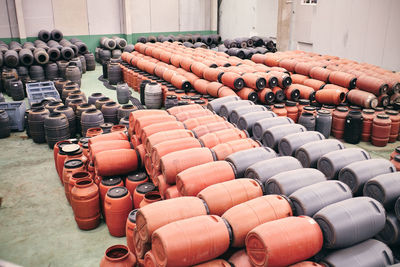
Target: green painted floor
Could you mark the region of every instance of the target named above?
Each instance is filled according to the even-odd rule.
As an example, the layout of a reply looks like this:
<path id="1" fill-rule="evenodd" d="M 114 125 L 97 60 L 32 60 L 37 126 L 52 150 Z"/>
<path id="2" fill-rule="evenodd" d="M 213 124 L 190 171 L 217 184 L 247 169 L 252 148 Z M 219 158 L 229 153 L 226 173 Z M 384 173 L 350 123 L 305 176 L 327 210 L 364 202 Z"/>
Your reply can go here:
<path id="1" fill-rule="evenodd" d="M 72 210 L 65 197 L 63 188 L 60 182 L 54 167 L 53 152 L 46 144 L 35 144 L 31 139 L 27 139 L 26 133 L 13 132 L 10 138 L 0 139 L 0 195 L 2 202 L 0 209 L 0 259 L 24 266 L 97 266 L 107 247 L 116 244 L 126 244 L 125 238 L 111 237 L 104 222 L 97 229 L 90 231 L 84 231 L 77 229 Z M 101 66 L 97 65 L 96 70 L 83 75 L 82 84 L 82 89 L 88 97 L 93 92 L 100 92 L 116 101 L 116 92 L 105 88 L 98 78 L 101 74 Z M 400 142 L 393 143 L 383 148 L 378 148 L 363 142 L 359 146 L 370 152 L 372 157 L 389 158 L 389 155 Z"/>

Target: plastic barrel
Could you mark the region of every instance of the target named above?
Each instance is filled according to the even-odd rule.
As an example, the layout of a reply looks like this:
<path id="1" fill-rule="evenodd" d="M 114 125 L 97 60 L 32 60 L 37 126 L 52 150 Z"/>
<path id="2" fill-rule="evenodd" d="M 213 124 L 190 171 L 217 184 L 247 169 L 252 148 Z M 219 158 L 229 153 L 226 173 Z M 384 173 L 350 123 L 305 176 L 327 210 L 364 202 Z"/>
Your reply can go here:
<path id="1" fill-rule="evenodd" d="M 324 155 L 329 152 L 344 149 L 344 145 L 338 140 L 334 139 L 325 139 L 327 140 L 314 141 L 303 145 L 297 149 L 295 153 L 295 157 L 299 160 L 304 167 L 311 167 L 315 168 L 319 159 Z"/>
<path id="2" fill-rule="evenodd" d="M 286 136 L 281 139 L 278 145 L 279 152 L 281 155 L 288 156 L 294 156 L 295 153 L 298 148 L 307 143 L 315 141 L 324 140 L 325 138 L 322 134 L 316 131 L 305 131 L 307 132 L 302 132 L 290 134 Z"/>

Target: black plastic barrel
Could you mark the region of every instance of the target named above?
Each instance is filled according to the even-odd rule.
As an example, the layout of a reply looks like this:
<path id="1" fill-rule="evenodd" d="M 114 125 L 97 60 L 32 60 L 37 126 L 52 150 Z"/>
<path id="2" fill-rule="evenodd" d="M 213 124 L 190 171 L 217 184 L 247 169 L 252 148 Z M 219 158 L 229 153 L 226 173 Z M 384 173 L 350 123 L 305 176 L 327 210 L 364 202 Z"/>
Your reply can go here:
<path id="1" fill-rule="evenodd" d="M 299 169 L 291 170 L 282 172 L 277 174 L 273 176 L 267 181 L 265 186 L 265 190 L 267 194 L 278 194 L 288 196 L 297 190 L 304 187 L 321 182 L 326 181 L 326 178 L 324 174 L 318 170 L 313 168 L 301 168 Z"/>
<path id="2" fill-rule="evenodd" d="M 295 157 L 302 163 L 303 167 L 311 167 L 315 168 L 319 159 L 321 157 L 329 152 L 344 149 L 344 145 L 338 140 L 334 139 L 324 139 L 326 140 L 315 141 L 305 144 L 298 148 L 295 153 Z"/>
<path id="3" fill-rule="evenodd" d="M 11 81 L 10 84 L 10 94 L 14 102 L 15 101 L 20 101 L 24 99 L 25 97 L 24 87 L 22 82 L 21 80 L 17 80 L 15 81 Z"/>
<path id="4" fill-rule="evenodd" d="M 280 125 L 293 124 L 294 124 L 294 122 L 291 118 L 285 117 L 274 117 L 272 118 L 268 118 L 262 119 L 256 122 L 253 126 L 252 132 L 255 139 L 260 140 L 261 140 L 265 131 L 272 127 Z"/>
<path id="5" fill-rule="evenodd" d="M 313 217 L 321 228 L 324 238 L 324 247 L 329 248 L 345 248 L 373 237 L 377 234 L 384 228 L 386 219 L 386 213 L 384 207 L 377 201 L 368 197 L 357 197 L 344 200 L 330 205 L 317 212 Z"/>
<path id="6" fill-rule="evenodd" d="M 360 148 L 346 148 L 346 149 L 334 151 L 328 153 L 324 155 L 318 160 L 317 167 L 319 170 L 323 172 L 328 179 L 336 179 L 341 169 L 351 163 L 358 161 L 366 160 L 371 158 L 368 152 Z"/>
<path id="7" fill-rule="evenodd" d="M 313 184 L 299 189 L 292 193 L 289 197 L 295 207 L 294 211 L 295 215 L 300 216 L 304 215 L 312 217 L 316 213 L 323 208 L 331 204 L 339 202 L 348 199 L 352 198 L 352 193 L 349 187 L 345 184 L 339 181 L 324 181 L 322 182 Z"/>
<path id="8" fill-rule="evenodd" d="M 338 177 L 339 180 L 347 184 L 351 188 L 353 195 L 362 195 L 364 186 L 365 183 L 376 176 L 383 174 L 396 172 L 396 168 L 389 160 L 383 159 L 370 159 L 366 160 L 354 162 L 346 166 L 340 170 Z"/>
<path id="9" fill-rule="evenodd" d="M 298 169 L 302 168 L 301 164 L 296 158 L 288 156 L 282 156 L 284 157 L 279 157 L 260 161 L 248 167 L 245 172 L 245 177 L 256 179 L 260 180 L 263 184 L 269 179 L 273 176 L 277 174 L 285 171 Z"/>
<path id="10" fill-rule="evenodd" d="M 390 266 L 394 263 L 393 254 L 390 248 L 382 242 L 374 239 L 370 239 L 363 242 L 348 248 L 332 251 L 322 260 L 322 263 L 327 266 L 331 266 L 368 267 L 381 267 Z"/>
<path id="11" fill-rule="evenodd" d="M 251 135 L 253 135 L 252 132 L 253 127 L 256 122 L 265 118 L 271 118 L 276 117 L 275 113 L 271 111 L 266 110 L 264 111 L 251 112 L 240 116 L 237 123 L 237 127 L 242 130 L 247 130 L 247 132 Z"/>
<path id="12" fill-rule="evenodd" d="M 236 176 L 239 178 L 244 177 L 246 169 L 257 162 L 277 157 L 276 152 L 271 149 L 264 147 L 257 147 L 259 148 L 254 148 L 246 150 L 239 151 L 232 154 L 228 156 L 225 160 L 231 163 L 235 167 L 236 171 Z"/>
<path id="13" fill-rule="evenodd" d="M 240 100 L 238 101 L 233 101 L 225 103 L 221 106 L 220 110 L 219 115 L 225 118 L 229 118 L 229 116 L 232 111 L 233 110 L 239 107 L 246 106 L 254 105 L 255 104 L 251 101 L 247 100 Z"/>
<path id="14" fill-rule="evenodd" d="M 325 137 L 320 133 L 316 131 L 305 131 L 307 132 L 302 132 L 290 134 L 282 138 L 279 143 L 278 146 L 279 151 L 280 155 L 289 156 L 294 156 L 297 149 L 303 145 L 308 143 L 310 142 L 317 141 L 325 139 Z"/>
<path id="15" fill-rule="evenodd" d="M 307 130 L 303 125 L 297 124 L 290 124 L 288 125 L 280 125 L 272 127 L 267 130 L 263 133 L 262 142 L 264 146 L 267 146 L 272 148 L 278 151 L 278 145 L 281 140 L 281 139 L 290 134 L 302 132 L 306 132 Z"/>
<path id="16" fill-rule="evenodd" d="M 394 207 L 396 200 L 400 197 L 400 172 L 395 172 L 393 173 L 388 173 L 379 175 L 370 180 L 364 185 L 363 192 L 364 195 L 375 199 L 384 205 L 386 208 L 391 209 Z M 398 208 L 399 214 L 400 216 L 400 201 L 396 201 L 399 203 Z"/>
<path id="17" fill-rule="evenodd" d="M 346 117 L 345 122 L 344 130 L 344 134 L 343 138 L 345 142 L 353 144 L 356 144 L 360 142 L 361 138 L 362 131 L 363 125 L 363 117 L 360 111 L 358 110 L 351 110 Z"/>
<path id="18" fill-rule="evenodd" d="M 49 115 L 50 112 L 46 109 L 42 107 L 40 108 L 34 109 L 30 112 L 28 116 L 28 120 L 30 132 L 32 138 L 35 143 L 45 143 L 46 141 L 45 135 L 44 122 L 45 118 Z"/>

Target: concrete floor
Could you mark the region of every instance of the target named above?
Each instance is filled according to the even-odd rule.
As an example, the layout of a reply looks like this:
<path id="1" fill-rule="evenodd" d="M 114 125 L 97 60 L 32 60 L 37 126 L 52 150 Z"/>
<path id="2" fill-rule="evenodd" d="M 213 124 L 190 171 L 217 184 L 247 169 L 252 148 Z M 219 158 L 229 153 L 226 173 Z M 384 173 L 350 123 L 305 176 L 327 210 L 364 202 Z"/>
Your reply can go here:
<path id="1" fill-rule="evenodd" d="M 0 209 L 0 267 L 2 259 L 23 266 L 98 266 L 101 258 L 108 247 L 115 244 L 126 244 L 125 238 L 111 237 L 104 222 L 96 229 L 89 231 L 79 230 L 75 222 L 72 210 L 65 197 L 64 192 L 54 167 L 53 152 L 46 144 L 35 144 L 31 139 L 27 139 L 25 132 L 13 132 L 9 138 L 0 139 L 0 196 L 3 200 Z M 82 89 L 88 97 L 93 92 L 100 92 L 109 97 L 116 100 L 116 92 L 105 88 L 98 78 L 101 74 L 101 66 L 97 65 L 96 70 L 83 75 L 82 84 Z M 373 158 L 389 158 L 389 155 L 400 142 L 393 143 L 383 148 L 378 148 L 363 142 L 358 145 L 370 152 Z"/>

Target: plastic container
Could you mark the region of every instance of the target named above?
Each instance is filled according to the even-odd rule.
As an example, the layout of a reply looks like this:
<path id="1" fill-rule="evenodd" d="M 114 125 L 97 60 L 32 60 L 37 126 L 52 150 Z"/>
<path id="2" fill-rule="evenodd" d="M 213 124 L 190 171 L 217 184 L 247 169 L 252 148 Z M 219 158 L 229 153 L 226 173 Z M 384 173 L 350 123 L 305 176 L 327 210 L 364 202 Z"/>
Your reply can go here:
<path id="1" fill-rule="evenodd" d="M 238 128 L 242 130 L 246 130 L 250 135 L 252 135 L 252 131 L 254 124 L 258 121 L 267 118 L 277 117 L 275 113 L 271 111 L 259 111 L 257 112 L 253 112 L 242 115 L 238 120 L 237 125 Z"/>
<path id="2" fill-rule="evenodd" d="M 6 111 L 8 115 L 9 119 L 9 124 L 10 130 L 23 131 L 24 131 L 25 127 L 24 114 L 26 110 L 25 102 L 23 101 L 12 101 L 10 102 L 0 102 L 0 109 Z"/>
<path id="3" fill-rule="evenodd" d="M 263 138 L 263 134 L 270 128 L 274 126 L 290 124 L 294 124 L 294 122 L 292 119 L 285 117 L 276 117 L 272 118 L 267 118 L 257 121 L 253 126 L 252 133 L 255 139 L 260 140 Z"/>
<path id="4" fill-rule="evenodd" d="M 363 117 L 360 111 L 352 110 L 351 110 L 346 117 L 344 128 L 344 133 L 343 138 L 345 142 L 352 144 L 356 144 L 360 142 L 363 126 Z"/>
<path id="5" fill-rule="evenodd" d="M 244 202 L 233 207 L 226 211 L 222 216 L 229 224 L 232 228 L 233 238 L 231 246 L 242 248 L 245 244 L 246 235 L 257 226 L 267 222 L 272 221 L 290 216 L 292 216 L 292 209 L 287 199 L 281 196 L 275 195 L 266 195 Z M 246 217 L 246 221 L 242 219 Z"/>
<path id="6" fill-rule="evenodd" d="M 362 129 L 361 140 L 366 142 L 370 141 L 371 136 L 373 119 L 375 118 L 375 111 L 372 109 L 363 109 L 362 113 L 363 119 L 363 125 Z"/>
<path id="7" fill-rule="evenodd" d="M 388 245 L 399 245 L 400 243 L 400 221 L 398 220 L 397 219 L 395 214 L 391 212 L 388 212 L 386 217 L 386 221 L 384 229 L 378 234 L 376 238 L 381 241 Z"/>
<path id="8" fill-rule="evenodd" d="M 226 121 L 220 121 L 222 122 L 217 122 L 204 125 L 201 125 L 194 128 L 191 131 L 194 133 L 195 137 L 199 138 L 204 135 L 208 133 L 217 132 L 217 131 L 232 128 L 234 128 L 234 126 L 230 123 Z"/>
<path id="9" fill-rule="evenodd" d="M 373 119 L 372 130 L 371 143 L 375 146 L 383 147 L 386 146 L 389 141 L 392 121 L 391 121 L 389 116 L 385 114 L 379 114 Z"/>
<path id="10" fill-rule="evenodd" d="M 324 139 L 326 140 L 314 141 L 310 142 L 303 145 L 298 148 L 295 153 L 295 157 L 300 161 L 304 168 L 312 167 L 313 168 L 317 167 L 317 163 L 320 158 L 327 153 L 333 151 L 340 150 L 344 149 L 344 145 L 339 140 L 333 139 Z"/>
<path id="11" fill-rule="evenodd" d="M 347 199 L 352 198 L 352 193 L 350 189 L 347 185 L 342 182 L 338 181 L 325 181 L 306 186 L 299 189 L 292 193 L 289 197 L 293 204 L 294 208 L 294 212 L 296 216 L 300 216 L 304 215 L 312 217 L 316 213 L 323 208 L 331 204 L 339 202 Z"/>
<path id="12" fill-rule="evenodd" d="M 258 105 L 252 105 L 248 106 L 243 106 L 233 109 L 231 113 L 230 112 L 229 121 L 232 123 L 237 124 L 240 117 L 246 114 L 255 112 L 260 111 L 267 111 L 267 110 L 264 106 Z"/>
<path id="13" fill-rule="evenodd" d="M 307 130 L 308 131 L 314 131 L 315 129 L 316 123 L 316 119 L 314 113 L 309 112 L 305 112 L 303 111 L 298 120 L 298 124 L 303 125 Z"/>
<path id="14" fill-rule="evenodd" d="M 363 189 L 363 193 L 364 195 L 375 199 L 384 205 L 388 210 L 392 209 L 395 205 L 397 199 L 398 204 L 396 204 L 396 213 L 400 212 L 400 201 L 398 200 L 399 196 L 400 184 L 400 172 L 395 172 L 393 173 L 388 173 L 379 175 L 373 178 L 366 182 Z"/>
<path id="15" fill-rule="evenodd" d="M 121 266 L 134 266 L 136 263 L 136 257 L 127 247 L 123 245 L 115 245 L 108 248 L 100 262 L 100 267 Z"/>
<path id="16" fill-rule="evenodd" d="M 326 110 L 322 110 L 322 109 L 317 111 L 316 122 L 315 129 L 316 131 L 322 133 L 325 138 L 329 138 L 331 131 L 332 120 L 332 116 L 330 112 Z"/>
<path id="17" fill-rule="evenodd" d="M 344 130 L 346 118 L 348 114 L 348 108 L 339 106 L 333 113 L 332 116 L 332 134 L 335 138 L 340 139 L 342 139 L 344 134 Z"/>
<path id="18" fill-rule="evenodd" d="M 225 143 L 222 143 L 212 148 L 212 150 L 216 157 L 216 160 L 223 160 L 230 155 L 236 152 L 253 148 L 260 147 L 262 147 L 260 143 L 250 138 L 245 138 L 247 139 L 242 139 L 230 141 Z"/>
<path id="19" fill-rule="evenodd" d="M 297 124 L 289 124 L 287 125 L 280 125 L 272 127 L 265 131 L 263 135 L 262 141 L 264 145 L 274 149 L 276 151 L 278 151 L 278 145 L 281 140 L 281 139 L 290 134 L 302 132 L 306 132 L 308 130 L 303 125 Z"/>
<path id="20" fill-rule="evenodd" d="M 232 154 L 225 158 L 225 160 L 231 163 L 234 167 L 236 171 L 236 174 L 238 178 L 244 177 L 245 172 L 248 167 L 260 161 L 269 159 L 277 157 L 276 153 L 272 149 L 264 147 L 257 147 L 259 148 L 254 148 L 246 150 L 239 151 Z"/>
<path id="21" fill-rule="evenodd" d="M 260 180 L 263 184 L 267 182 L 271 177 L 279 173 L 286 171 L 298 169 L 302 168 L 301 164 L 296 158 L 288 156 L 282 156 L 284 157 L 279 157 L 260 161 L 252 165 L 246 169 L 245 176 L 246 177 Z"/>
<path id="22" fill-rule="evenodd" d="M 253 105 L 255 104 L 251 101 L 247 100 L 240 100 L 238 101 L 233 101 L 222 104 L 222 106 L 221 106 L 218 114 L 223 117 L 225 118 L 229 118 L 230 115 L 233 110 L 239 107 Z"/>
<path id="23" fill-rule="evenodd" d="M 323 172 L 328 179 L 336 179 L 341 169 L 351 163 L 359 161 L 367 160 L 371 158 L 368 152 L 362 149 L 358 148 L 345 148 L 347 149 L 333 151 L 325 154 L 318 160 L 317 167 L 321 172 Z"/>
<path id="24" fill-rule="evenodd" d="M 370 159 L 368 160 L 358 161 L 350 164 L 341 169 L 339 173 L 338 179 L 348 185 L 351 189 L 354 195 L 362 195 L 364 186 L 366 182 L 375 177 L 382 174 L 397 172 L 395 166 L 389 161 L 385 159 Z"/>
<path id="25" fill-rule="evenodd" d="M 230 141 L 242 139 L 249 137 L 247 132 L 246 131 L 242 131 L 236 128 L 231 128 L 233 129 L 227 129 L 204 135 L 198 139 L 202 146 L 206 147 L 211 148 L 221 143 L 224 143 Z"/>
<path id="26" fill-rule="evenodd" d="M 310 142 L 317 141 L 325 139 L 325 137 L 320 133 L 316 131 L 305 131 L 307 132 L 302 132 L 290 134 L 282 138 L 279 143 L 278 146 L 279 151 L 280 155 L 287 156 L 294 156 L 297 149 L 303 145 L 308 143 Z"/>
<path id="27" fill-rule="evenodd" d="M 269 178 L 265 185 L 265 190 L 266 194 L 276 194 L 288 196 L 297 190 L 310 185 L 326 181 L 326 178 L 324 174 L 318 170 L 311 168 L 303 168 L 299 169 L 291 170 L 281 172 Z"/>
<path id="28" fill-rule="evenodd" d="M 355 197 L 332 204 L 318 211 L 314 216 L 315 221 L 319 224 L 324 235 L 324 248 L 345 248 L 373 237 L 381 231 L 385 226 L 386 214 L 384 207 L 377 201 L 368 197 Z"/>

